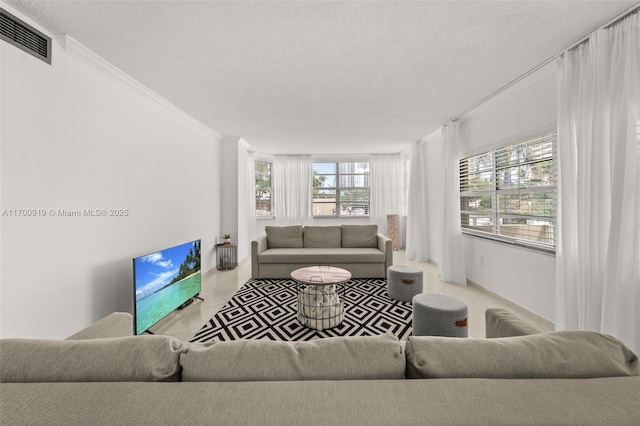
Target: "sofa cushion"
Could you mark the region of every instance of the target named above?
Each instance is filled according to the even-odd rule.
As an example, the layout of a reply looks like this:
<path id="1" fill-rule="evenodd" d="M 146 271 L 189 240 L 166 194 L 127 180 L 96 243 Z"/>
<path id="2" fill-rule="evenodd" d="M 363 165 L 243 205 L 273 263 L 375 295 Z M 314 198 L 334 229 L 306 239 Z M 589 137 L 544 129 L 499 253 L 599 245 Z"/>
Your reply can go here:
<path id="1" fill-rule="evenodd" d="M 181 354 L 180 363 L 183 369 L 182 381 L 271 381 L 400 379 L 404 378 L 405 358 L 403 348 L 398 339 L 389 333 L 380 336 L 336 337 L 324 338 L 311 341 L 293 342 L 262 340 L 241 340 L 215 343 L 209 346 L 190 344 L 186 353 Z"/>
<path id="2" fill-rule="evenodd" d="M 538 334 L 543 332 L 542 330 L 537 328 L 523 320 L 507 310 L 500 308 L 490 308 L 485 311 L 485 335 L 487 338 L 506 337 L 527 335 Z"/>
<path id="3" fill-rule="evenodd" d="M 359 248 L 363 247 L 374 248 L 378 247 L 378 230 L 377 225 L 342 225 L 342 247 L 351 248 Z"/>
<path id="4" fill-rule="evenodd" d="M 267 248 L 303 248 L 303 230 L 302 226 L 266 226 L 265 230 L 267 241 Z"/>
<path id="5" fill-rule="evenodd" d="M 305 248 L 341 248 L 341 226 L 306 226 L 304 229 L 304 234 L 303 239 Z"/>
<path id="6" fill-rule="evenodd" d="M 407 378 L 486 378 L 509 379 L 572 378 L 590 378 L 639 375 L 638 357 L 624 345 L 613 337 L 590 331 L 558 331 L 533 335 L 488 339 L 472 339 L 441 337 L 410 336 L 406 345 L 407 359 Z"/>
<path id="7" fill-rule="evenodd" d="M 66 338 L 66 340 L 83 340 L 101 338 L 133 336 L 133 318 L 131 314 L 127 312 L 114 312 L 83 329 Z"/>
<path id="8" fill-rule="evenodd" d="M 280 248 L 278 249 L 269 249 L 261 253 L 258 257 L 259 264 L 310 264 L 308 265 L 347 263 L 384 263 L 385 259 L 384 253 L 378 249 L 368 248 L 341 248 L 337 249 L 333 248 L 315 248 L 293 249 Z"/>
<path id="9" fill-rule="evenodd" d="M 166 336 L 131 336 L 125 337 L 79 340 L 0 339 L 0 382 L 99 382 L 122 381 L 180 381 L 179 355 L 187 347 L 181 340 Z"/>
<path id="10" fill-rule="evenodd" d="M 483 426 L 546 425 L 611 426 L 638 425 L 640 417 L 640 381 L 635 376 L 579 380 L 574 379 L 509 380 L 474 379 L 334 381 L 314 381 L 147 383 L 38 383 L 25 385 L 17 383 L 0 384 L 0 424 L 5 425 L 68 425 L 91 426 L 95 425 L 210 426 L 224 425 L 253 426 L 304 426 L 455 425 Z"/>

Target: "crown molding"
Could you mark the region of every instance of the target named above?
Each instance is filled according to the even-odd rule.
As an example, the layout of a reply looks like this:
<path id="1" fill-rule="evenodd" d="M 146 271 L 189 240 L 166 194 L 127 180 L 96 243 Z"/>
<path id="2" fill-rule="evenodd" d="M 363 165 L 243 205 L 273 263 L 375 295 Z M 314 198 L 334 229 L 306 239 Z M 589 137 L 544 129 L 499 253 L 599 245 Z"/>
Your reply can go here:
<path id="1" fill-rule="evenodd" d="M 170 111 L 204 131 L 219 141 L 222 139 L 222 135 L 194 118 L 170 102 L 136 80 L 87 48 L 68 35 L 62 35 L 55 37 L 67 53 L 96 69 L 113 80 L 118 82 L 132 91 L 146 99 Z"/>
<path id="2" fill-rule="evenodd" d="M 542 64 L 528 73 L 510 83 L 474 107 L 468 110 L 456 118 L 455 121 L 463 121 L 472 117 L 492 107 L 524 89 L 529 86 L 557 72 L 557 57 Z"/>
<path id="3" fill-rule="evenodd" d="M 239 146 L 243 147 L 245 150 L 249 151 L 251 147 L 249 143 L 245 140 L 243 138 L 239 138 L 241 139 L 238 141 Z"/>
<path id="4" fill-rule="evenodd" d="M 427 135 L 420 139 L 417 143 L 426 143 L 431 141 L 442 136 L 442 127 L 440 127 Z"/>

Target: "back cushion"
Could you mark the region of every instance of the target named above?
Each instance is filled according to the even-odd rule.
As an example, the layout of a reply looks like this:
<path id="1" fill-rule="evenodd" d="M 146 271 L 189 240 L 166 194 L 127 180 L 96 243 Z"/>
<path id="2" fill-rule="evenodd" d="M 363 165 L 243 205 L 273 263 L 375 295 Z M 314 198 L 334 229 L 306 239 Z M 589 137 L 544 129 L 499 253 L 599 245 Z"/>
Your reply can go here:
<path id="1" fill-rule="evenodd" d="M 100 338 L 120 337 L 133 336 L 133 316 L 127 312 L 114 312 L 97 321 L 85 328 L 66 338 L 65 340 L 84 340 Z"/>
<path id="2" fill-rule="evenodd" d="M 407 358 L 407 378 L 487 378 L 510 379 L 575 378 L 590 378 L 639 375 L 638 357 L 624 345 L 613 337 L 590 331 L 558 331 L 533 335 L 486 339 L 474 339 L 439 337 L 413 336 L 409 338 L 406 346 Z"/>
<path id="3" fill-rule="evenodd" d="M 269 381 L 403 379 L 406 362 L 403 348 L 399 340 L 393 335 L 389 333 L 379 336 L 335 337 L 323 338 L 310 341 L 292 342 L 264 340 L 244 340 L 217 342 L 211 345 L 190 344 L 186 353 L 182 354 L 180 362 L 183 369 L 181 381 Z"/>
<path id="4" fill-rule="evenodd" d="M 303 226 L 266 226 L 265 229 L 267 241 L 267 248 L 303 248 Z"/>
<path id="5" fill-rule="evenodd" d="M 340 226 L 306 226 L 304 229 L 304 248 L 341 248 L 341 230 Z"/>
<path id="6" fill-rule="evenodd" d="M 49 382 L 129 382 L 140 381 L 145 382 L 180 381 L 179 355 L 186 349 L 186 345 L 178 339 L 166 336 L 131 336 L 127 337 L 104 338 L 85 340 L 0 339 L 0 382 L 10 383 Z"/>
<path id="7" fill-rule="evenodd" d="M 342 225 L 342 247 L 349 248 L 378 248 L 378 241 L 377 237 L 378 233 L 378 229 L 377 225 Z"/>
<path id="8" fill-rule="evenodd" d="M 499 308 L 490 308 L 485 311 L 485 336 L 489 338 L 508 337 L 525 335 L 538 334 L 543 332 L 539 329 L 528 323 L 505 309 Z"/>

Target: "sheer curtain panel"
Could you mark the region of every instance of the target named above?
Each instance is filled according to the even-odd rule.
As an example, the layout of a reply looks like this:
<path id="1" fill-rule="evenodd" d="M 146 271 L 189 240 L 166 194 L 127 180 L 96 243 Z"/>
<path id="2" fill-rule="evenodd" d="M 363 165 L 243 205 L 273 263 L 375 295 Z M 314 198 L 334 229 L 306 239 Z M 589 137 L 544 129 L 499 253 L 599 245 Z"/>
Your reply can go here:
<path id="1" fill-rule="evenodd" d="M 370 222 L 377 225 L 380 233 L 389 236 L 387 228 L 387 214 L 401 214 L 402 201 L 401 170 L 401 162 L 400 155 L 375 155 L 370 157 Z"/>
<path id="2" fill-rule="evenodd" d="M 442 161 L 444 186 L 442 194 L 442 222 L 440 243 L 441 253 L 441 260 L 439 264 L 439 270 L 442 281 L 466 285 L 466 277 L 464 256 L 462 242 L 460 206 L 459 163 L 457 141 L 458 122 L 451 122 L 443 127 L 442 133 L 443 137 L 443 156 Z"/>
<path id="3" fill-rule="evenodd" d="M 640 351 L 640 40 L 640 15 L 636 12 L 611 27 L 599 30 L 584 43 L 566 53 L 559 61 L 560 74 L 558 124 L 559 160 L 558 240 L 556 261 L 556 329 L 584 329 L 598 331 L 615 336 L 636 352 Z"/>
<path id="4" fill-rule="evenodd" d="M 275 156 L 273 164 L 273 182 L 276 223 L 279 225 L 306 225 L 310 223 L 311 219 L 312 187 L 312 161 L 311 156 L 302 155 L 304 156 Z"/>
<path id="5" fill-rule="evenodd" d="M 408 210 L 406 228 L 406 241 L 405 254 L 407 259 L 418 261 L 428 261 L 430 258 L 428 247 L 429 248 L 427 212 L 429 211 L 427 203 L 427 182 L 426 178 L 427 162 L 427 150 L 426 143 L 419 142 L 413 147 L 411 155 L 410 180 L 408 199 Z"/>

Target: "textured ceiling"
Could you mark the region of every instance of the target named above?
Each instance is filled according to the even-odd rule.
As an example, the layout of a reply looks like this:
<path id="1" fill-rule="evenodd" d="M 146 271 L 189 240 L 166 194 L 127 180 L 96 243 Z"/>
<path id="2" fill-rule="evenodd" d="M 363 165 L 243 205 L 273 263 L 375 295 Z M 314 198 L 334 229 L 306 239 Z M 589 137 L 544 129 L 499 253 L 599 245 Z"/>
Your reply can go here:
<path id="1" fill-rule="evenodd" d="M 155 1 L 5 1 L 55 34 L 67 34 L 206 125 L 225 136 L 242 136 L 256 152 L 275 153 L 395 153 L 440 127 L 445 122 L 558 53 L 637 2 L 624 1 L 455 1 L 389 2 Z"/>

